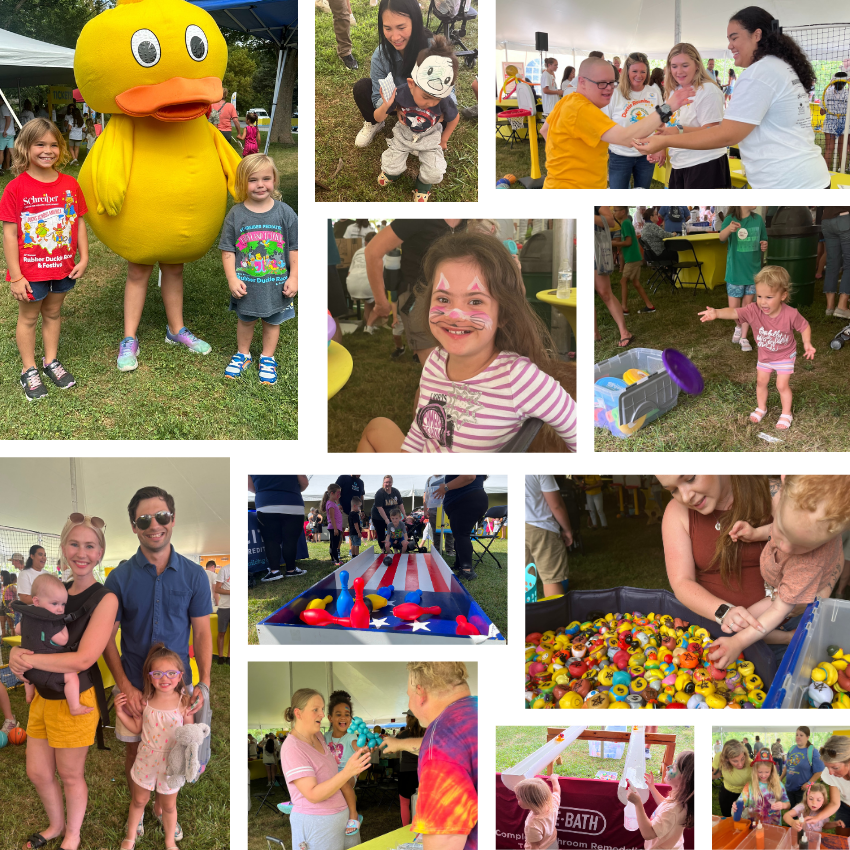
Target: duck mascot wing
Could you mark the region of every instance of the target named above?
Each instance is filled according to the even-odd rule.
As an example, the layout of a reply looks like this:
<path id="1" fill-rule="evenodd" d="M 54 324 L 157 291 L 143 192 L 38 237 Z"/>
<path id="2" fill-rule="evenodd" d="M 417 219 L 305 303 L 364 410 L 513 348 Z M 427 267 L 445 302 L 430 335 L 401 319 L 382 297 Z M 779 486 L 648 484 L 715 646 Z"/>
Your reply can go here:
<path id="1" fill-rule="evenodd" d="M 75 75 L 78 86 L 90 108 L 112 116 L 80 171 L 79 181 L 90 210 L 86 222 L 105 245 L 129 261 L 141 264 L 190 262 L 203 256 L 216 239 L 226 212 L 226 191 L 233 193 L 239 155 L 205 116 L 210 105 L 220 100 L 228 47 L 210 14 L 183 0 L 117 0 L 116 7 L 106 10 L 86 24 L 79 37 L 75 57 Z"/>

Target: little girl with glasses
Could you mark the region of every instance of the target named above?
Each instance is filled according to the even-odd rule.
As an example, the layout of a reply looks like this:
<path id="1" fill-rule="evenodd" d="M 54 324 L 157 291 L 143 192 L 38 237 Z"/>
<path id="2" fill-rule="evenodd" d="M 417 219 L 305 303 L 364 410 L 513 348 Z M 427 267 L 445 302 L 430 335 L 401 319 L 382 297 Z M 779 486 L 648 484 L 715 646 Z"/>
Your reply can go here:
<path id="1" fill-rule="evenodd" d="M 171 788 L 166 779 L 166 770 L 169 754 L 175 745 L 175 731 L 182 726 L 195 722 L 189 713 L 191 697 L 183 678 L 185 671 L 180 656 L 159 642 L 150 649 L 143 668 L 145 707 L 141 718 L 134 718 L 127 711 L 127 696 L 121 692 L 115 696 L 116 712 L 126 728 L 136 735 L 141 734 L 141 740 L 131 772 L 133 786 L 125 838 L 121 844 L 121 850 L 134 850 L 137 826 L 149 800 L 151 791 L 155 791 L 157 804 L 161 808 L 166 850 L 178 850 L 175 838 L 177 820 L 176 801 L 177 791 Z"/>

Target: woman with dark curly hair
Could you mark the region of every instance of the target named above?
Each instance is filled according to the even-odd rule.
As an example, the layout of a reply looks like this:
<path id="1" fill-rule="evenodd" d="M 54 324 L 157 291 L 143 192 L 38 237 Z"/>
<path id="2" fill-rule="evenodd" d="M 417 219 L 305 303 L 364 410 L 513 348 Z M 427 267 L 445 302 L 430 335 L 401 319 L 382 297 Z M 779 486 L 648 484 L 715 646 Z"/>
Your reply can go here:
<path id="1" fill-rule="evenodd" d="M 809 92 L 815 81 L 815 74 L 809 61 L 797 43 L 781 31 L 779 23 L 769 12 L 757 6 L 748 6 L 729 19 L 727 38 L 736 65 L 745 69 L 738 80 L 723 119 L 719 124 L 698 132 L 652 137 L 632 143 L 643 153 L 654 153 L 666 147 L 702 150 L 738 145 L 749 185 L 755 189 L 781 188 L 800 189 L 830 188 L 830 175 L 814 137 L 809 108 Z"/>

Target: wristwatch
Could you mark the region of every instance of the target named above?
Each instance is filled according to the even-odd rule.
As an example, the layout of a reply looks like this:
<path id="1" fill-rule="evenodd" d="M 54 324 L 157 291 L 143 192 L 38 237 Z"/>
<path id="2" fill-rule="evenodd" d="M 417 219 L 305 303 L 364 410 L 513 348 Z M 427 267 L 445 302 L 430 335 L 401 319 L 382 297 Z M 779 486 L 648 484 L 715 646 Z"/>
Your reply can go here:
<path id="1" fill-rule="evenodd" d="M 673 113 L 673 111 L 668 104 L 664 103 L 664 104 L 655 107 L 655 110 L 661 119 L 664 124 L 669 120 Z"/>
<path id="2" fill-rule="evenodd" d="M 727 604 L 723 604 L 719 606 L 715 613 L 715 619 L 718 624 L 722 625 L 723 619 L 732 608 L 733 606 Z"/>

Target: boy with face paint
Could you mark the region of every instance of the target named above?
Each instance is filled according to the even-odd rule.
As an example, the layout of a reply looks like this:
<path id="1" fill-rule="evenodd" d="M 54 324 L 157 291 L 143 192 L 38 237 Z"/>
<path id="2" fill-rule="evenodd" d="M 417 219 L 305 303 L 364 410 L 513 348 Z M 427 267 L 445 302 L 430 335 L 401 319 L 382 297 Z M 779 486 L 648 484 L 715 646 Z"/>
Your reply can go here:
<path id="1" fill-rule="evenodd" d="M 459 120 L 458 110 L 450 95 L 458 73 L 458 62 L 449 43 L 441 36 L 436 36 L 432 44 L 420 52 L 407 83 L 385 94 L 382 80 L 381 96 L 383 103 L 375 110 L 374 119 L 382 123 L 390 112 L 396 111 L 399 119 L 393 131 L 393 136 L 382 156 L 382 171 L 378 178 L 378 184 L 385 186 L 401 177 L 406 170 L 408 157 L 412 154 L 419 157 L 420 168 L 413 200 L 417 202 L 428 202 L 433 184 L 442 182 L 446 167 L 444 153 L 447 143 Z"/>

